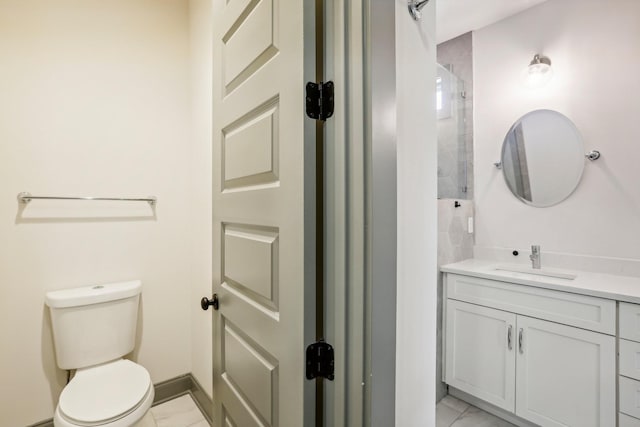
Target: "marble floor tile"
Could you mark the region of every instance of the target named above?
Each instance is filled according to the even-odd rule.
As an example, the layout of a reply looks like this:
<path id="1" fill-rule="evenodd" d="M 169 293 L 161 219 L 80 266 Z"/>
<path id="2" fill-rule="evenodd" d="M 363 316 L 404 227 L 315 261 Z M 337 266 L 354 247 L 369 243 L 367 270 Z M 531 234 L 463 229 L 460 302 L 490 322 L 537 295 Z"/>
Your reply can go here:
<path id="1" fill-rule="evenodd" d="M 208 427 L 209 425 L 190 395 L 188 394 L 171 400 L 159 405 L 152 407 L 150 411 L 156 423 L 157 427 Z"/>
<path id="2" fill-rule="evenodd" d="M 470 406 L 469 404 L 450 395 L 446 395 L 439 403 L 447 406 L 461 413 L 467 410 Z"/>
<path id="3" fill-rule="evenodd" d="M 451 396 L 446 396 L 436 406 L 436 427 L 515 427 L 515 425 L 494 416 Z M 187 394 L 151 408 L 149 412 L 157 427 L 209 427 L 209 425 L 190 395 Z"/>
<path id="4" fill-rule="evenodd" d="M 436 406 L 436 427 L 517 427 L 512 424 L 452 396 L 447 394 Z"/>
<path id="5" fill-rule="evenodd" d="M 462 411 L 458 411 L 445 404 L 441 402 L 436 405 L 436 427 L 449 427 L 457 419 L 462 415 Z"/>
<path id="6" fill-rule="evenodd" d="M 156 423 L 150 411 L 148 411 L 141 420 L 140 420 L 131 427 L 157 427 Z"/>
<path id="7" fill-rule="evenodd" d="M 457 419 L 453 423 L 450 427 L 517 427 L 506 421 L 496 417 L 475 407 L 471 406 Z"/>

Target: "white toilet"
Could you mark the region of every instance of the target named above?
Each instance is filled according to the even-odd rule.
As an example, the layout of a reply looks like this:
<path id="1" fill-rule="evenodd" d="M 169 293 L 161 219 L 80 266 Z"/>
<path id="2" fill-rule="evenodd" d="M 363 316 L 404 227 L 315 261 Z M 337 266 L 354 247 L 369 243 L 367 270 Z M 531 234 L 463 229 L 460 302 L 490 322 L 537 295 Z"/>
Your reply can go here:
<path id="1" fill-rule="evenodd" d="M 134 350 L 139 300 L 142 287 L 139 280 L 47 292 L 45 301 L 50 308 L 57 363 L 60 368 L 66 370 L 77 370 L 75 375 L 62 391 L 54 416 L 54 427 L 100 426 L 105 427 L 130 427 L 142 420 L 153 403 L 154 390 L 149 374 L 145 368 L 122 357 Z"/>

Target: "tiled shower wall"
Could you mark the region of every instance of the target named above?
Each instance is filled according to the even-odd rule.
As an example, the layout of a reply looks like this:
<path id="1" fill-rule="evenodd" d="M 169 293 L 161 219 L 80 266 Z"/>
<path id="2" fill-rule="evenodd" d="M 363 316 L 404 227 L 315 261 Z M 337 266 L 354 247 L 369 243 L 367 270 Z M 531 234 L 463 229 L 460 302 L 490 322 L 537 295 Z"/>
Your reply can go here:
<path id="1" fill-rule="evenodd" d="M 468 218 L 474 218 L 473 139 L 473 76 L 472 53 L 472 33 L 470 32 L 442 43 L 437 48 L 437 62 L 443 65 L 449 65 L 454 74 L 464 81 L 465 89 L 465 112 L 464 139 L 466 158 L 459 158 L 458 162 L 466 162 L 467 174 L 467 190 L 465 200 L 443 199 L 438 200 L 438 266 L 459 261 L 473 257 L 474 235 L 468 232 Z M 447 393 L 445 384 L 441 382 L 442 374 L 442 317 L 443 291 L 442 274 L 438 273 L 437 353 L 436 378 L 436 401 L 440 401 Z M 455 207 L 456 200 L 461 206 Z"/>
<path id="2" fill-rule="evenodd" d="M 466 194 L 463 198 L 473 200 L 473 189 L 474 185 L 473 180 L 473 74 L 472 51 L 472 33 L 468 32 L 458 37 L 442 43 L 437 46 L 437 62 L 442 65 L 445 66 L 464 82 L 464 90 L 465 94 L 464 103 L 465 110 L 464 137 L 463 142 L 465 146 L 463 150 L 459 150 L 466 152 L 466 158 L 457 158 L 458 163 L 465 163 L 458 166 L 459 171 L 466 167 L 467 185 L 467 190 Z"/>
<path id="3" fill-rule="evenodd" d="M 438 266 L 464 260 L 473 257 L 473 249 L 474 239 L 468 228 L 468 219 L 474 217 L 474 210 L 473 201 L 469 200 L 439 199 L 438 204 Z M 442 325 L 443 287 L 442 274 L 438 272 L 437 289 L 438 298 L 437 311 L 437 342 L 436 365 L 436 401 L 440 400 L 447 394 L 445 384 L 441 382 L 442 374 Z M 458 201 L 459 206 L 455 207 Z"/>
<path id="4" fill-rule="evenodd" d="M 458 198 L 467 199 L 468 183 L 467 184 L 466 151 L 464 82 L 448 69 L 453 67 L 437 66 L 436 90 L 437 108 L 437 158 L 438 198 Z"/>

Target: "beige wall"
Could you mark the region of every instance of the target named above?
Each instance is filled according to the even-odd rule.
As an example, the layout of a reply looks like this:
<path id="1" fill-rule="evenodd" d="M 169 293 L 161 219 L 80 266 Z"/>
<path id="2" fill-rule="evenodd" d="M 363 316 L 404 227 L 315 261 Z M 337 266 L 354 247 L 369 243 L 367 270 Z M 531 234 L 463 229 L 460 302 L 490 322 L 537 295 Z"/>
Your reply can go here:
<path id="1" fill-rule="evenodd" d="M 205 110 L 191 116 L 192 109 L 206 108 L 204 98 L 190 100 L 191 80 L 197 80 L 206 90 L 208 84 L 202 70 L 190 73 L 190 39 L 188 2 L 184 0 L 0 0 L 0 234 L 0 336 L 2 343 L 0 370 L 0 427 L 23 426 L 51 417 L 65 376 L 56 368 L 48 313 L 44 305 L 44 294 L 48 290 L 129 279 L 142 279 L 143 291 L 139 344 L 133 358 L 148 368 L 155 383 L 193 370 L 210 393 L 207 344 L 196 344 L 194 352 L 204 349 L 204 354 L 192 357 L 191 342 L 203 337 L 210 340 L 210 313 L 196 315 L 200 288 L 209 279 L 207 241 L 211 233 L 195 238 L 202 224 L 208 225 L 208 152 Z M 35 201 L 21 211 L 15 197 L 21 190 L 43 195 L 158 196 L 155 212 L 145 204 Z"/>
<path id="2" fill-rule="evenodd" d="M 192 373 L 211 398 L 212 394 L 212 310 L 202 311 L 197 303 L 203 296 L 211 296 L 212 282 L 212 96 L 212 46 L 213 42 L 211 0 L 189 0 L 191 39 L 191 63 L 192 117 L 191 124 L 193 145 L 191 169 L 192 173 L 191 187 L 194 195 L 192 214 L 193 249 L 191 254 L 193 273 L 192 290 L 190 307 L 192 311 L 191 334 L 191 353 Z"/>
<path id="3" fill-rule="evenodd" d="M 640 66 L 640 27 L 638 21 L 640 2 L 633 0 L 615 0 L 604 2 L 593 0 L 550 0 L 524 12 L 474 32 L 474 99 L 476 206 L 476 246 L 487 248 L 515 248 L 528 251 L 531 244 L 541 244 L 543 255 L 548 252 L 640 260 L 640 185 L 640 170 L 637 159 L 640 130 L 636 123 L 640 113 L 640 80 L 635 77 Z M 521 203 L 508 191 L 501 173 L 492 164 L 499 160 L 503 138 L 513 122 L 529 111 L 542 108 L 557 110 L 572 119 L 584 138 L 586 152 L 594 148 L 601 151 L 602 158 L 592 163 L 586 162 L 583 178 L 574 194 L 556 206 L 545 208 L 534 208 Z M 520 73 L 536 52 L 550 56 L 555 73 L 552 81 L 543 90 L 531 91 L 520 84 Z"/>

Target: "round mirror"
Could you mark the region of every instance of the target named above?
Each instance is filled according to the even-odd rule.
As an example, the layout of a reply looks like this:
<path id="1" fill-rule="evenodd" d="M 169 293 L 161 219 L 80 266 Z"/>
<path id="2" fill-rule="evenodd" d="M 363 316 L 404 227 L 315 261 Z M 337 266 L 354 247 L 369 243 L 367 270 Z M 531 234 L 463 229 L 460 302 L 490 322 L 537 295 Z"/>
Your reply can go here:
<path id="1" fill-rule="evenodd" d="M 565 116 L 555 111 L 547 110 L 536 110 L 526 114 L 515 122 L 506 135 L 502 147 L 501 163 L 505 180 L 512 193 L 523 202 L 536 207 L 546 207 L 554 205 L 567 198 L 576 188 L 580 180 L 584 166 L 584 149 L 582 139 L 575 125 Z"/>

